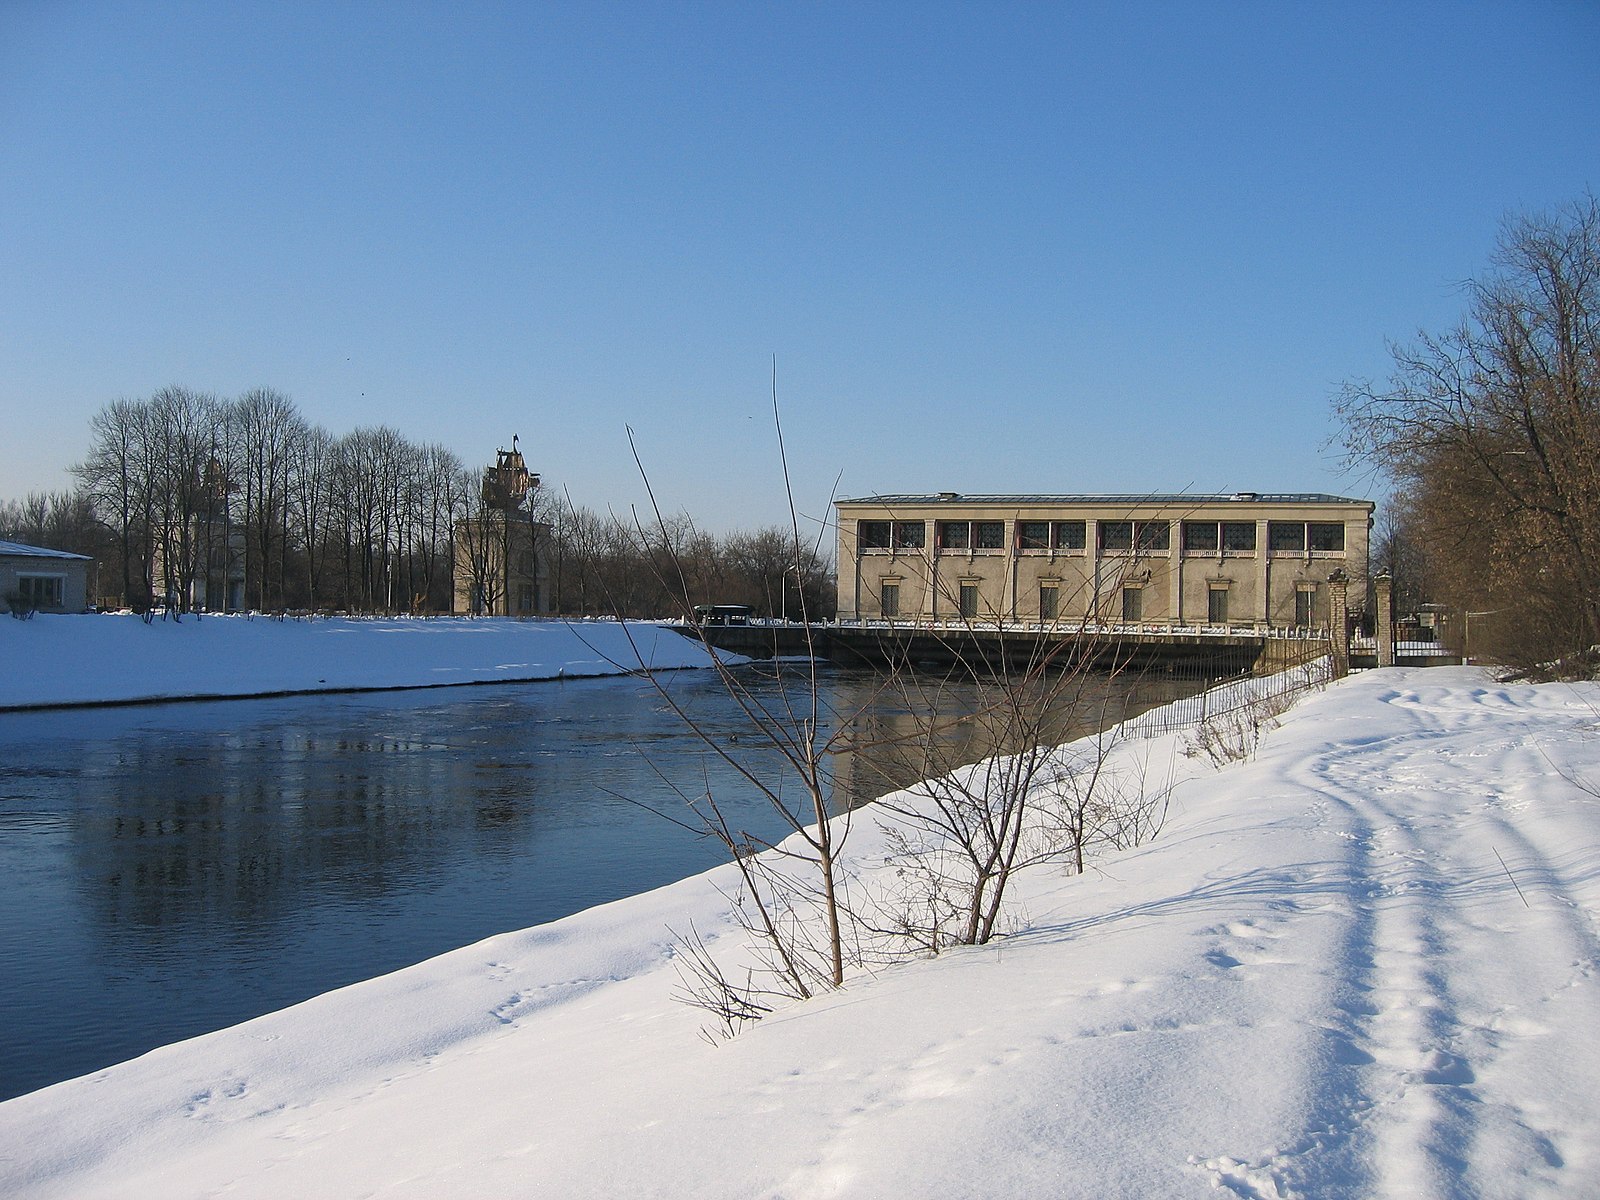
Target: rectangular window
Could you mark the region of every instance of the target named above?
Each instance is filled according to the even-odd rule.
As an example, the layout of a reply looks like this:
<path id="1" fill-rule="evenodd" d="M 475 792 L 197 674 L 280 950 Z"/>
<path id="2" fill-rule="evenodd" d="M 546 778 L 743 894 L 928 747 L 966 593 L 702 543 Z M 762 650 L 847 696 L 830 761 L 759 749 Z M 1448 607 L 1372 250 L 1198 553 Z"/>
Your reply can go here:
<path id="1" fill-rule="evenodd" d="M 1294 624 L 1299 627 L 1311 627 L 1316 624 L 1315 615 L 1315 609 L 1316 591 L 1311 588 L 1298 588 L 1295 594 L 1295 615 Z"/>
<path id="2" fill-rule="evenodd" d="M 1142 620 L 1142 595 L 1143 589 L 1138 587 L 1124 587 L 1121 594 L 1122 608 L 1122 619 L 1126 622 L 1137 622 Z"/>
<path id="3" fill-rule="evenodd" d="M 1271 521 L 1268 525 L 1268 534 L 1269 550 L 1276 552 L 1304 551 L 1306 547 L 1306 527 L 1304 523 L 1294 522 Z"/>
<path id="4" fill-rule="evenodd" d="M 1212 625 L 1223 625 L 1228 623 L 1228 588 L 1213 587 L 1208 590 L 1208 623 Z"/>
<path id="5" fill-rule="evenodd" d="M 1050 526 L 1048 521 L 1023 521 L 1017 523 L 1018 549 L 1025 551 L 1044 551 L 1049 549 Z"/>
<path id="6" fill-rule="evenodd" d="M 64 576 L 30 576 L 22 575 L 17 578 L 19 596 L 27 607 L 36 609 L 47 608 L 59 608 L 64 606 Z"/>
<path id="7" fill-rule="evenodd" d="M 970 522 L 941 521 L 936 525 L 937 543 L 941 549 L 967 549 L 970 545 Z"/>
<path id="8" fill-rule="evenodd" d="M 899 616 L 900 604 L 899 585 L 895 583 L 882 583 L 880 591 L 880 607 L 881 615 L 886 618 L 893 618 Z"/>
<path id="9" fill-rule="evenodd" d="M 1222 527 L 1222 544 L 1224 551 L 1237 552 L 1253 552 L 1256 548 L 1257 529 L 1255 522 L 1223 522 Z"/>
<path id="10" fill-rule="evenodd" d="M 1083 551 L 1086 546 L 1086 522 L 1080 521 L 1064 521 L 1052 523 L 1052 533 L 1054 548 L 1060 551 Z"/>
<path id="11" fill-rule="evenodd" d="M 894 544 L 896 548 L 920 549 L 926 545 L 926 521 L 894 521 L 893 526 Z"/>
<path id="12" fill-rule="evenodd" d="M 1343 551 L 1345 547 L 1345 528 L 1343 523 L 1309 523 L 1307 527 L 1307 539 L 1309 547 L 1312 551 Z"/>
<path id="13" fill-rule="evenodd" d="M 1206 522 L 1184 521 L 1181 532 L 1183 548 L 1186 552 L 1216 552 L 1219 548 L 1218 536 L 1219 526 L 1217 522 Z"/>
<path id="14" fill-rule="evenodd" d="M 974 522 L 974 540 L 975 548 L 985 550 L 1003 550 L 1005 546 L 1005 526 L 1003 521 Z"/>
<path id="15" fill-rule="evenodd" d="M 1047 585 L 1041 584 L 1039 594 L 1039 614 L 1041 621 L 1050 622 L 1057 620 L 1059 608 L 1059 588 L 1055 585 Z"/>
<path id="16" fill-rule="evenodd" d="M 864 520 L 858 522 L 858 541 L 861 549 L 889 549 L 891 542 L 891 522 L 884 520 Z"/>
<path id="17" fill-rule="evenodd" d="M 1100 546 L 1102 550 L 1125 551 L 1132 549 L 1133 525 L 1130 521 L 1099 522 Z"/>
<path id="18" fill-rule="evenodd" d="M 1167 551 L 1170 547 L 1170 522 L 1166 521 L 1137 522 L 1136 529 L 1137 548 L 1142 552 L 1149 551 Z"/>
<path id="19" fill-rule="evenodd" d="M 964 618 L 975 618 L 978 613 L 978 586 L 973 583 L 961 583 L 959 593 L 960 615 Z"/>

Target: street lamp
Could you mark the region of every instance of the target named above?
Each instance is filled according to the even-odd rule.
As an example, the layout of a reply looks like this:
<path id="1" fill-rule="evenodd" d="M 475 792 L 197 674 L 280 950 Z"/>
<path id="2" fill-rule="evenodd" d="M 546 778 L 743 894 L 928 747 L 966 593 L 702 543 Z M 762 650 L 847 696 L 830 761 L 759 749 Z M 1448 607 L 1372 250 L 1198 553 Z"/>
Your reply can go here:
<path id="1" fill-rule="evenodd" d="M 801 572 L 799 567 L 796 565 L 785 568 L 780 578 L 780 619 L 783 624 L 788 624 L 787 611 L 787 579 L 790 574 L 795 575 L 797 591 L 802 585 L 800 580 Z"/>

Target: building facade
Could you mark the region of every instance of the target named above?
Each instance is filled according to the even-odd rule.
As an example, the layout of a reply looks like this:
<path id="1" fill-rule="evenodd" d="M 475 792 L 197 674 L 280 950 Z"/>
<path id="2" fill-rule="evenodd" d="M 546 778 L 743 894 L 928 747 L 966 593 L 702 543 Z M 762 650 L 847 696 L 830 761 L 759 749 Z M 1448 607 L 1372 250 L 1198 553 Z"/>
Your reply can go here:
<path id="1" fill-rule="evenodd" d="M 93 585 L 92 574 L 94 560 L 84 555 L 8 541 L 0 541 L 0 597 L 13 613 L 20 615 L 35 612 L 82 612 L 88 607 Z"/>
<path id="2" fill-rule="evenodd" d="M 1329 577 L 1343 571 L 1351 596 L 1365 595 L 1372 502 L 1322 494 L 1267 494 L 1132 496 L 1068 495 L 969 495 L 940 493 L 878 496 L 837 501 L 838 605 L 840 619 L 946 620 L 1321 628 L 1329 624 Z"/>
<path id="3" fill-rule="evenodd" d="M 552 609 L 548 567 L 551 529 L 548 523 L 531 520 L 525 515 L 491 512 L 483 516 L 459 520 L 455 525 L 454 612 L 488 616 L 531 616 L 548 614 Z"/>

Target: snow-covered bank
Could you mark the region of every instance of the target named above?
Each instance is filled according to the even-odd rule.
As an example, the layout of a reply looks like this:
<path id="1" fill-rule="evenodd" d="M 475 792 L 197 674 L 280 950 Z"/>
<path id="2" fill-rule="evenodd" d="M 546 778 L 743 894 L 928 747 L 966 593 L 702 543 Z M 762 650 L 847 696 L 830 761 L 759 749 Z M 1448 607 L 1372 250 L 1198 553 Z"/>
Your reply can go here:
<path id="1" fill-rule="evenodd" d="M 439 686 L 613 674 L 643 664 L 657 668 L 706 666 L 703 647 L 659 625 L 604 622 L 521 621 L 505 619 L 282 619 L 221 616 L 146 623 L 136 615 L 40 615 L 28 621 L 0 620 L 0 708 L 304 692 Z"/>
<path id="2" fill-rule="evenodd" d="M 1600 788 L 1600 688 L 1498 686 L 1471 669 L 1367 672 L 1308 699 L 1265 738 L 1255 760 L 1216 771 L 1178 755 L 1177 737 L 1125 743 L 1119 751 L 1180 778 L 1174 815 L 1161 839 L 1075 879 L 1051 870 L 1023 879 L 1027 929 L 1002 943 L 899 966 L 778 1014 L 725 1045 L 699 1040 L 700 1014 L 674 1003 L 668 926 L 727 938 L 726 869 L 464 950 L 0 1105 L 0 1194 L 21 1197 L 357 1196 L 1102 1197 L 1113 1196 L 1516 1197 L 1600 1195 L 1600 982 L 1600 800 L 1571 778 Z M 872 871 L 874 841 L 860 823 L 851 843 L 861 872 Z"/>

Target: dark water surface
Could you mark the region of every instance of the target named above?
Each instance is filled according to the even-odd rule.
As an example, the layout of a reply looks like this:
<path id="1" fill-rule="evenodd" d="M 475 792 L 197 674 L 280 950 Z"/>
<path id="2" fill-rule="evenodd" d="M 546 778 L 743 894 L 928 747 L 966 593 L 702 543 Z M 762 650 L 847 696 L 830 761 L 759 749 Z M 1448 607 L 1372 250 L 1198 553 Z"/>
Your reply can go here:
<path id="1" fill-rule="evenodd" d="M 647 812 L 624 796 L 662 808 L 678 803 L 667 781 L 702 790 L 708 770 L 723 805 L 739 806 L 741 789 L 644 680 L 616 679 L 479 688 L 0 715 L 0 1100 L 410 964 L 499 932 L 521 928 L 670 882 L 721 862 L 719 848 Z M 671 675 L 671 692 L 717 736 L 737 740 L 746 726 L 707 671 Z M 839 712 L 870 702 L 875 728 L 901 720 L 907 704 L 873 697 L 872 676 L 831 670 L 824 677 L 825 700 Z M 1166 700 L 1196 685 L 1142 685 L 1137 707 Z M 766 837 L 778 833 L 776 822 L 752 803 L 743 823 Z M 752 674 L 753 687 L 771 700 L 780 685 Z M 1120 717 L 1124 691 L 1108 686 Z"/>

